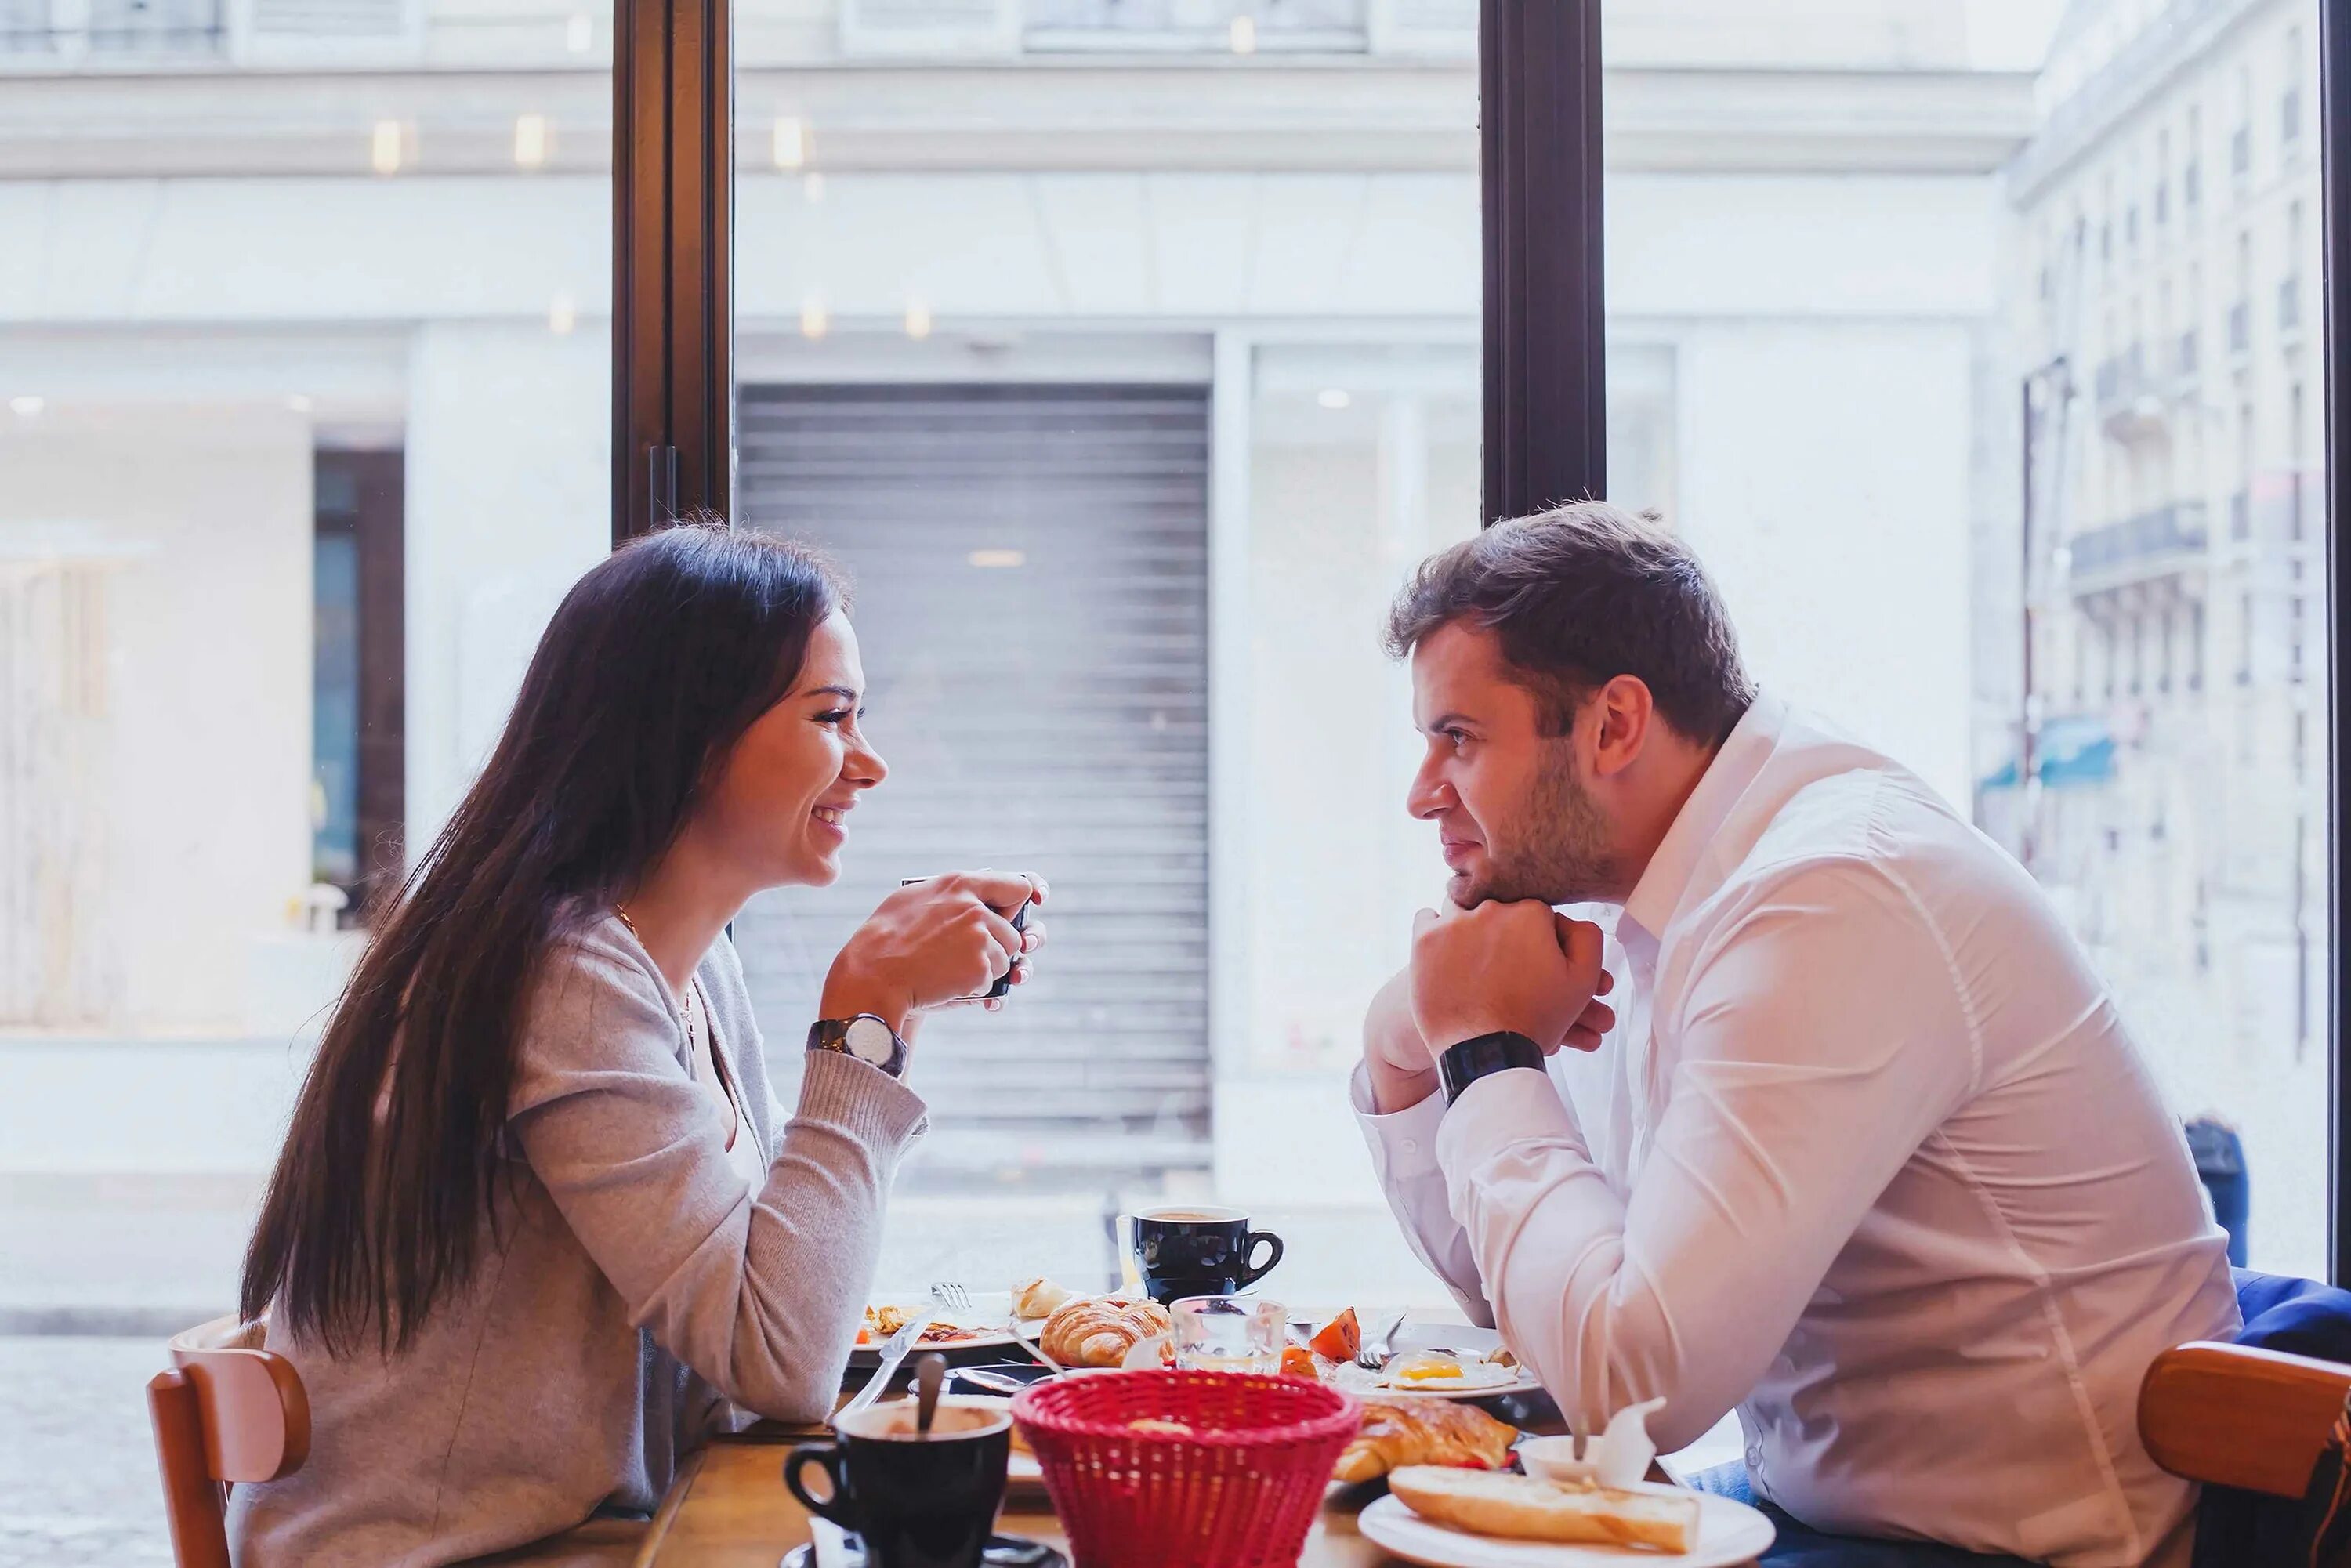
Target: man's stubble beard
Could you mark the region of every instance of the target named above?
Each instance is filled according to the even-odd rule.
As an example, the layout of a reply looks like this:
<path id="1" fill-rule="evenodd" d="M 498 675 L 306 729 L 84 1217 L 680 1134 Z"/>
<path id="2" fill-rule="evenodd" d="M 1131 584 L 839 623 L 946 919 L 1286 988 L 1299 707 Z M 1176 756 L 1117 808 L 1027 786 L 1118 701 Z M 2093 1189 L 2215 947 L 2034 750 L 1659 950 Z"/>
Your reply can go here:
<path id="1" fill-rule="evenodd" d="M 1454 901 L 1465 909 L 1488 901 L 1535 901 L 1556 905 L 1609 899 L 1619 884 L 1618 863 L 1606 819 L 1576 776 L 1572 744 L 1564 737 L 1544 742 L 1543 754 L 1528 794 L 1510 820 L 1487 832 L 1488 868 L 1484 875 L 1453 890 Z"/>

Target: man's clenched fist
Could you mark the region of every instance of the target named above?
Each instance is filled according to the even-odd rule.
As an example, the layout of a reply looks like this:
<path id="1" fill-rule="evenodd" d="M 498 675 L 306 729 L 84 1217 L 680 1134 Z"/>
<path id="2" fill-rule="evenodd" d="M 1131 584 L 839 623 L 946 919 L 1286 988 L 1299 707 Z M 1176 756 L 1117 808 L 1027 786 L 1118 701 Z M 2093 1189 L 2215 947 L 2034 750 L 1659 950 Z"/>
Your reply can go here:
<path id="1" fill-rule="evenodd" d="M 1596 999 L 1611 984 L 1602 967 L 1604 942 L 1598 925 L 1564 917 L 1541 902 L 1488 902 L 1466 911 L 1447 902 L 1438 910 L 1423 909 L 1416 915 L 1410 972 L 1411 1010 L 1432 1062 L 1453 1044 L 1488 1033 L 1508 1031 L 1525 1035 L 1549 1052 L 1565 1045 L 1592 1050 L 1614 1021 L 1613 1011 Z"/>

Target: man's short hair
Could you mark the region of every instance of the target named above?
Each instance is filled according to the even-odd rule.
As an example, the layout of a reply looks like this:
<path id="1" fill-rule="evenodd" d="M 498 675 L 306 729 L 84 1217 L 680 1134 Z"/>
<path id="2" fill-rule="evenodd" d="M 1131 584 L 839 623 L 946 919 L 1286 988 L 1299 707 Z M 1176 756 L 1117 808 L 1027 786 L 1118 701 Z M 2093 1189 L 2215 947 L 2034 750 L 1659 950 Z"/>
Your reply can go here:
<path id="1" fill-rule="evenodd" d="M 1512 677 L 1537 695 L 1544 734 L 1566 734 L 1576 708 L 1610 678 L 1627 674 L 1646 683 L 1661 716 L 1686 738 L 1719 746 L 1755 698 L 1755 687 L 1741 664 L 1733 630 L 1715 587 L 1694 554 L 1667 529 L 1654 512 L 1636 515 L 1605 502 L 1583 501 L 1499 524 L 1426 560 L 1398 596 L 1390 613 L 1384 643 L 1399 660 L 1437 631 L 1458 621 L 1494 632 Z"/>

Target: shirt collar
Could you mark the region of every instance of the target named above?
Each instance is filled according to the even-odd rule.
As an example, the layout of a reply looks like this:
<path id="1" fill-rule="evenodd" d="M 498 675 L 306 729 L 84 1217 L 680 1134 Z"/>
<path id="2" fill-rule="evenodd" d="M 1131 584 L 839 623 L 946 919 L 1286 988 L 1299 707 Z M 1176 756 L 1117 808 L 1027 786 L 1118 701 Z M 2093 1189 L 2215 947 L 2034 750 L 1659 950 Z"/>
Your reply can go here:
<path id="1" fill-rule="evenodd" d="M 1776 747 L 1785 716 L 1784 704 L 1760 693 L 1724 742 L 1677 815 L 1624 906 L 1618 938 L 1630 948 L 1637 936 L 1654 956 L 1666 926 L 1678 908 L 1701 860 L 1734 805 L 1752 783 Z"/>

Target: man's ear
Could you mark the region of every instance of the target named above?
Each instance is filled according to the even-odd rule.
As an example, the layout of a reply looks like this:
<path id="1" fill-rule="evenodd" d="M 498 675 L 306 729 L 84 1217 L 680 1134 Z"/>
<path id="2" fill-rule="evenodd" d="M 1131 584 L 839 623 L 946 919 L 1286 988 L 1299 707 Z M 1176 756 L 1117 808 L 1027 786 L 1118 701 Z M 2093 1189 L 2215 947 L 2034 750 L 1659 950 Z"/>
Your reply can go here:
<path id="1" fill-rule="evenodd" d="M 1595 776 L 1605 779 L 1616 776 L 1640 758 L 1656 722 L 1653 695 L 1645 682 L 1635 676 L 1620 674 L 1601 685 L 1590 706 L 1596 721 L 1593 763 Z"/>

